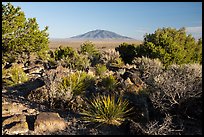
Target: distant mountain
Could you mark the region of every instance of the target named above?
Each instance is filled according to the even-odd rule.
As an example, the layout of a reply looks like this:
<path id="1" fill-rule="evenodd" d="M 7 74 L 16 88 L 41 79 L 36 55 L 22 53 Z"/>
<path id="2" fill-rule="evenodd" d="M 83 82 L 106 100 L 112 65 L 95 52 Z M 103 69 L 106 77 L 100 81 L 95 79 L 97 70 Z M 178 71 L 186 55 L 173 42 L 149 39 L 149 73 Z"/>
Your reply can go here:
<path id="1" fill-rule="evenodd" d="M 94 31 L 90 31 L 86 33 L 72 37 L 70 38 L 75 39 L 130 39 L 128 40 L 132 39 L 134 39 L 126 36 L 123 36 L 113 32 L 105 30 L 92 30 Z"/>

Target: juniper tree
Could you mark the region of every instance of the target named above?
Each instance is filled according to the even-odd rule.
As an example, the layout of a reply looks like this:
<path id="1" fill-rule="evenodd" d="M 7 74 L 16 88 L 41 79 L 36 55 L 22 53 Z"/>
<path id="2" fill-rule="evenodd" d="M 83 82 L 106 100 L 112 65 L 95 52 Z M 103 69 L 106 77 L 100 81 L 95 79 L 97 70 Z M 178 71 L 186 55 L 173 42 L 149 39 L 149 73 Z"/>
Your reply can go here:
<path id="1" fill-rule="evenodd" d="M 201 39 L 197 41 L 195 39 L 191 34 L 189 35 L 186 34 L 185 28 L 182 28 L 177 30 L 169 27 L 170 28 L 166 28 L 158 29 L 152 34 L 146 34 L 144 37 L 144 47 L 146 52 L 144 55 L 151 58 L 159 58 L 164 64 L 166 66 L 173 64 L 177 64 L 196 63 L 201 63 L 202 57 L 202 39 Z"/>
<path id="2" fill-rule="evenodd" d="M 47 31 L 48 29 L 47 25 L 43 30 L 40 30 L 38 24 L 36 20 L 36 18 L 30 18 L 26 19 L 24 12 L 22 11 L 20 7 L 14 7 L 11 3 L 7 3 L 6 5 L 2 4 L 2 47 L 3 63 L 6 62 L 14 62 L 17 58 L 18 56 L 22 57 L 21 56 L 25 55 L 29 56 L 31 52 L 37 52 L 35 53 L 42 52 L 48 49 L 48 35 Z"/>

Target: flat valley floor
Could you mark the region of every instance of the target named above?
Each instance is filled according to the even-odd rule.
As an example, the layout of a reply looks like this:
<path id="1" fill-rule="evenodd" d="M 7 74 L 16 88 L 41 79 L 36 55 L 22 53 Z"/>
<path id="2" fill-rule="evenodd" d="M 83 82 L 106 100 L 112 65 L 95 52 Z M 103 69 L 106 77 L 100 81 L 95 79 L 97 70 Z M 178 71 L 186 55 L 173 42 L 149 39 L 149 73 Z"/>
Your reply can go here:
<path id="1" fill-rule="evenodd" d="M 96 48 L 104 50 L 109 49 L 115 49 L 113 48 L 117 47 L 124 42 L 130 44 L 134 44 L 138 45 L 142 43 L 142 41 L 136 40 L 67 40 L 61 39 L 63 40 L 56 39 L 58 40 L 50 40 L 49 43 L 49 48 L 53 50 L 57 48 L 61 45 L 61 46 L 66 47 L 68 46 L 73 48 L 76 49 L 80 49 L 80 44 L 81 46 L 84 42 L 89 41 L 91 41 L 96 47 Z"/>

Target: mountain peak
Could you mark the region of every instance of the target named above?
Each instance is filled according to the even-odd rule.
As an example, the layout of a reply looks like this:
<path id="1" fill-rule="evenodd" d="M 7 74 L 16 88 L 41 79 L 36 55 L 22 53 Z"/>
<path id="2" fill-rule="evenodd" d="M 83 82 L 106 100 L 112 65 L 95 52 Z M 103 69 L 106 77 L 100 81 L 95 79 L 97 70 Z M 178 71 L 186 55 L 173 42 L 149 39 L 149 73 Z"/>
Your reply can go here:
<path id="1" fill-rule="evenodd" d="M 95 30 L 94 30 L 87 32 L 83 34 L 72 37 L 70 38 L 83 39 L 134 39 L 126 36 L 123 36 L 113 32 L 105 30 L 97 29 Z"/>

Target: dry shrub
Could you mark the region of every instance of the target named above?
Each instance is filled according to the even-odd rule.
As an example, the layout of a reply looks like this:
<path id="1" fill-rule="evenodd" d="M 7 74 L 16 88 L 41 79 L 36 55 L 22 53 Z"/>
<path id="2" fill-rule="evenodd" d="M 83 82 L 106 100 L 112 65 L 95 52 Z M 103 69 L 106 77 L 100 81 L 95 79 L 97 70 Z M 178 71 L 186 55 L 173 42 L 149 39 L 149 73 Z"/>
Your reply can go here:
<path id="1" fill-rule="evenodd" d="M 167 111 L 175 107 L 171 107 L 173 106 L 180 106 L 180 104 L 190 98 L 194 98 L 201 97 L 202 91 L 202 66 L 198 64 L 187 64 L 183 65 L 171 65 L 166 71 L 159 75 L 154 78 L 154 80 L 153 84 L 151 88 L 152 92 L 150 95 L 150 97 L 152 101 L 155 106 L 156 107 L 164 111 Z"/>
<path id="2" fill-rule="evenodd" d="M 51 108 L 52 107 L 53 107 L 55 103 L 56 98 L 58 100 L 62 100 L 67 101 L 71 100 L 71 99 L 73 95 L 71 92 L 60 92 L 59 89 L 59 84 L 61 83 L 62 79 L 62 77 L 64 77 L 68 75 L 68 74 L 72 72 L 71 71 L 70 69 L 64 68 L 61 66 L 59 66 L 59 67 L 55 69 L 51 69 L 51 70 L 45 72 L 45 77 L 44 75 L 43 79 L 45 83 L 46 89 L 45 93 L 47 91 L 48 98 L 48 102 Z"/>
<path id="3" fill-rule="evenodd" d="M 148 123 L 145 127 L 146 127 L 145 129 L 145 133 L 148 135 L 177 135 L 181 133 L 182 131 L 182 129 L 175 130 L 173 126 L 172 119 L 173 119 L 172 116 L 171 116 L 168 114 L 166 114 L 165 119 L 164 117 L 163 123 L 159 124 L 159 122 L 157 121 L 152 121 Z"/>
<path id="4" fill-rule="evenodd" d="M 120 56 L 119 52 L 118 52 L 114 49 L 109 49 L 107 50 L 106 50 L 101 53 L 101 57 L 100 59 L 102 63 L 107 65 L 108 66 L 117 66 L 119 67 L 124 65 L 124 61 L 123 63 L 122 58 L 120 58 Z"/>
<path id="5" fill-rule="evenodd" d="M 151 85 L 152 85 L 153 81 L 154 81 L 154 77 L 163 72 L 164 67 L 160 60 L 158 59 L 152 59 L 145 57 L 141 57 L 143 58 L 133 58 L 135 59 L 131 62 L 137 67 L 141 74 L 141 78 L 146 84 Z"/>
<path id="6" fill-rule="evenodd" d="M 175 129 L 172 123 L 173 117 L 168 114 L 167 113 L 162 122 L 156 121 L 149 121 L 146 125 L 139 123 L 135 122 L 132 120 L 129 121 L 130 130 L 129 131 L 131 135 L 180 135 L 183 130 L 182 128 L 178 129 Z"/>

